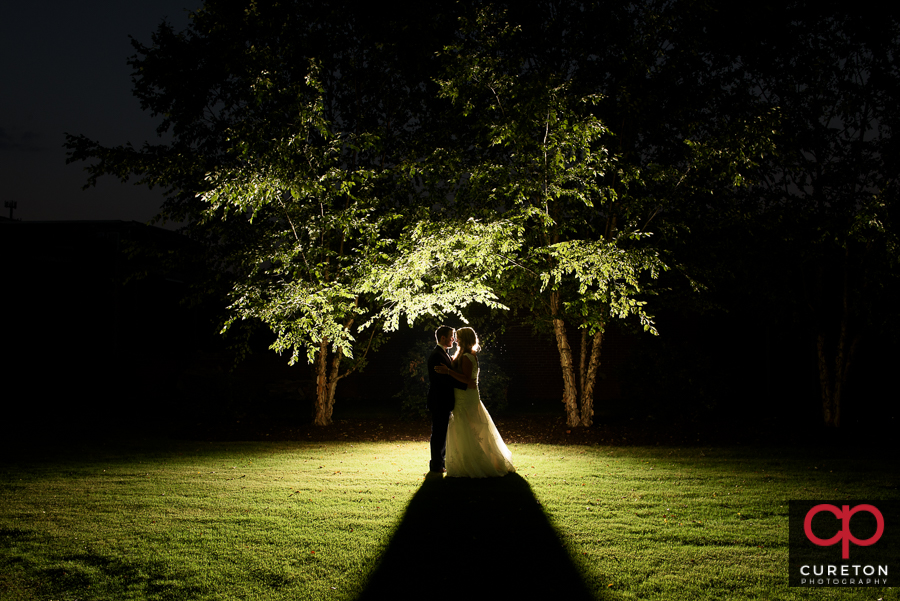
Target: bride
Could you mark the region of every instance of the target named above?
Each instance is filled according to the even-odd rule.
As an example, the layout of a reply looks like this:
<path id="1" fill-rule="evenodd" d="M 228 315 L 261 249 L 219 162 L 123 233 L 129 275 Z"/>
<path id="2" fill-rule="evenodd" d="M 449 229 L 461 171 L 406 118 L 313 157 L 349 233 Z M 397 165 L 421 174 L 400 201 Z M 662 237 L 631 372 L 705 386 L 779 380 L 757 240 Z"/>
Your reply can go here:
<path id="1" fill-rule="evenodd" d="M 511 458 L 511 453 L 503 441 L 487 410 L 481 402 L 477 386 L 479 370 L 477 355 L 480 347 L 477 336 L 473 329 L 466 327 L 456 331 L 459 348 L 453 358 L 454 371 L 443 365 L 436 365 L 435 370 L 439 373 L 448 374 L 457 380 L 468 385 L 466 390 L 454 389 L 455 403 L 449 423 L 446 446 L 446 468 L 448 477 L 491 477 L 502 476 L 515 471 Z"/>

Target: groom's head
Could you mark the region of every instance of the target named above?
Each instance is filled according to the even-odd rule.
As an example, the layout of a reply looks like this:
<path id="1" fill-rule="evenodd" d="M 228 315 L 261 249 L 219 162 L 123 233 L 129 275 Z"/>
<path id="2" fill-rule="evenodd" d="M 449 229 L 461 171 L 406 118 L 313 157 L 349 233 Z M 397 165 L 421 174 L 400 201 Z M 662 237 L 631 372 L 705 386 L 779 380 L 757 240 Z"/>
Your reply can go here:
<path id="1" fill-rule="evenodd" d="M 454 329 L 448 326 L 440 326 L 435 332 L 435 337 L 437 344 L 443 348 L 448 348 L 452 346 L 453 340 Z"/>

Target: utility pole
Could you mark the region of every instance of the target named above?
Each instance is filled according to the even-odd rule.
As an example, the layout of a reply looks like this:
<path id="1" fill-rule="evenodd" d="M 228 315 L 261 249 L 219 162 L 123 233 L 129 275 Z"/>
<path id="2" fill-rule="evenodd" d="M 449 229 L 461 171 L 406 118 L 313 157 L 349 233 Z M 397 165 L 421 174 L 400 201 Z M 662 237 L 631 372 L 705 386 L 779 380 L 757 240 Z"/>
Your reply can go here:
<path id="1" fill-rule="evenodd" d="M 4 207 L 9 209 L 9 219 L 12 220 L 13 218 L 13 210 L 18 207 L 17 206 L 17 201 L 5 201 L 4 203 Z"/>

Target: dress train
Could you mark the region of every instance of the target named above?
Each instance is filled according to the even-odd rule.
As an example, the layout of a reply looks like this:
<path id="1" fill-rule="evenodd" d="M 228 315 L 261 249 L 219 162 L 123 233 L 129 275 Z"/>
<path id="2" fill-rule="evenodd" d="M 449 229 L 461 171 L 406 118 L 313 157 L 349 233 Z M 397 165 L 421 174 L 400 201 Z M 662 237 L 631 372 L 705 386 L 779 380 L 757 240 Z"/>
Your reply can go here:
<path id="1" fill-rule="evenodd" d="M 478 478 L 503 476 L 516 470 L 511 460 L 511 453 L 501 437 L 492 419 L 480 399 L 479 390 L 475 389 L 455 390 L 455 403 L 448 427 L 446 454 L 447 477 L 473 477 Z M 479 368 L 476 358 L 470 354 L 466 354 L 473 367 L 472 379 L 477 382 Z"/>

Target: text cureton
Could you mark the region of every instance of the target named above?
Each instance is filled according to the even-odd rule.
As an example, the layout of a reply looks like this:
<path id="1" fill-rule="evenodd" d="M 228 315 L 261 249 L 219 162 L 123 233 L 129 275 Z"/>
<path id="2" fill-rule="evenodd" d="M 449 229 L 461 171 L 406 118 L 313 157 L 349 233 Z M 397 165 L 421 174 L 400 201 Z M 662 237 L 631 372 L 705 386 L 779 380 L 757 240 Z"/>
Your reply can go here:
<path id="1" fill-rule="evenodd" d="M 804 576 L 861 576 L 859 575 L 870 576 L 875 575 L 884 576 L 888 576 L 888 565 L 882 565 L 874 566 L 870 565 L 802 565 L 799 572 Z"/>

